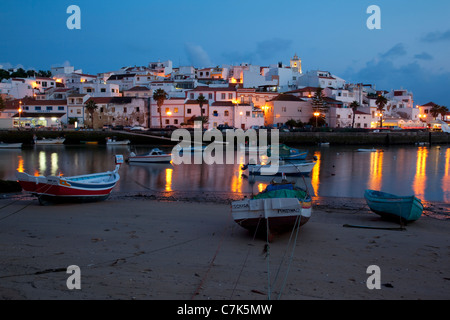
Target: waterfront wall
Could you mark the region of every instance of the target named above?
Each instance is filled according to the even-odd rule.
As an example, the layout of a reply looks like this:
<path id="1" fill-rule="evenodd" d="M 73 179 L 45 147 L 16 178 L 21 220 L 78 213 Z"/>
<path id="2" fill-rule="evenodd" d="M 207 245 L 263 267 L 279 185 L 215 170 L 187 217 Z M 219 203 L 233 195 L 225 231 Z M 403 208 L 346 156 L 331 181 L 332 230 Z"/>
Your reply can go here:
<path id="1" fill-rule="evenodd" d="M 450 144 L 450 134 L 439 132 L 381 132 L 377 133 L 373 132 L 292 132 L 282 132 L 280 135 L 280 142 L 290 145 L 315 144 L 322 142 L 328 142 L 333 145 L 404 145 L 420 143 L 443 144 Z"/>
<path id="2" fill-rule="evenodd" d="M 280 142 L 289 145 L 314 145 L 321 142 L 328 142 L 333 145 L 411 145 L 419 143 L 444 144 L 450 144 L 450 134 L 441 132 L 381 132 L 377 133 L 373 132 L 280 132 Z M 162 140 L 155 137 L 159 132 L 148 133 L 154 136 L 147 136 L 141 133 L 135 135 L 130 133 L 111 131 L 40 131 L 34 132 L 30 131 L 4 130 L 0 132 L 0 141 L 7 143 L 18 142 L 31 145 L 33 144 L 33 136 L 35 133 L 38 137 L 53 138 L 64 136 L 66 140 L 65 144 L 78 144 L 84 141 L 98 141 L 99 144 L 106 144 L 106 138 L 116 136 L 117 140 L 130 140 L 132 144 L 143 144 L 168 145 L 176 143 L 166 139 L 171 136 L 167 131 L 164 135 L 166 140 Z"/>

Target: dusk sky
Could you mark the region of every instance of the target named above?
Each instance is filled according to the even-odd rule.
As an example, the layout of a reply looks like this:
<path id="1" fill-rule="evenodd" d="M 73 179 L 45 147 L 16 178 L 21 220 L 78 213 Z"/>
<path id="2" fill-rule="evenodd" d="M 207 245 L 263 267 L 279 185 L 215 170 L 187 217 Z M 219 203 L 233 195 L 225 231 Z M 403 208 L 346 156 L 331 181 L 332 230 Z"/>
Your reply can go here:
<path id="1" fill-rule="evenodd" d="M 116 70 L 123 66 L 146 65 L 150 62 L 172 60 L 175 67 L 190 65 L 201 67 L 246 63 L 265 66 L 279 62 L 287 63 L 296 52 L 303 61 L 303 71 L 319 69 L 328 71 L 350 82 L 372 83 L 380 90 L 407 89 L 414 93 L 415 104 L 423 104 L 430 101 L 450 107 L 450 64 L 449 60 L 450 48 L 450 1 L 434 0 L 427 1 L 385 0 L 329 0 L 313 1 L 291 0 L 268 1 L 264 0 L 213 0 L 129 1 L 43 0 L 39 1 L 21 0 L 1 0 L 0 5 L 0 27 L 3 32 L 0 47 L 0 64 L 5 68 L 21 66 L 27 69 L 48 70 L 53 66 L 69 64 L 90 74 Z M 81 30 L 69 30 L 65 24 L 70 15 L 66 11 L 69 5 L 78 5 L 81 10 Z M 369 30 L 365 22 L 371 15 L 365 12 L 371 4 L 381 8 L 381 30 Z"/>

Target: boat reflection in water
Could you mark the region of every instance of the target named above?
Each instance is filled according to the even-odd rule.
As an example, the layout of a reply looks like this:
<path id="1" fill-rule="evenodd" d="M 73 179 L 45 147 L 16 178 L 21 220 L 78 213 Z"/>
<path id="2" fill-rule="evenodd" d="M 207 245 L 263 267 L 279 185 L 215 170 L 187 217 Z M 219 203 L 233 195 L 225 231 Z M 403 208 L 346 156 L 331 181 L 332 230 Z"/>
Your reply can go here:
<path id="1" fill-rule="evenodd" d="M 429 151 L 427 147 L 419 147 L 417 153 L 417 157 L 416 170 L 413 185 L 413 189 L 415 196 L 421 199 L 425 199 L 425 193 L 427 178 L 426 170 L 427 164 L 427 159 Z"/>
<path id="2" fill-rule="evenodd" d="M 383 172 L 383 162 L 384 152 L 379 152 L 378 151 L 370 153 L 370 171 L 369 175 L 368 188 L 374 190 L 381 190 L 382 186 Z"/>

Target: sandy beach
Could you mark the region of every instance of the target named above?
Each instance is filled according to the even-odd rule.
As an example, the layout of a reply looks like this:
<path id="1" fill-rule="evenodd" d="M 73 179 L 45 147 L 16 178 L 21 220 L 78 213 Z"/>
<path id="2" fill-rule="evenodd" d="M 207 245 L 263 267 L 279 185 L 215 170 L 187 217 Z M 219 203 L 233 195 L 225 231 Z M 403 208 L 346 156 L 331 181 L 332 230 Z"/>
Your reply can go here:
<path id="1" fill-rule="evenodd" d="M 267 246 L 264 240 L 255 238 L 233 221 L 229 205 L 225 203 L 176 201 L 165 201 L 147 197 L 115 197 L 99 203 L 40 206 L 36 199 L 23 197 L 0 199 L 0 299 L 65 299 L 85 300 L 89 299 L 198 300 L 233 300 L 370 299 L 450 299 L 450 245 L 449 220 L 439 220 L 428 216 L 408 225 L 404 231 L 353 228 L 343 227 L 344 224 L 392 228 L 399 226 L 382 220 L 368 210 L 324 205 L 315 206 L 310 221 L 300 229 L 295 246 L 289 234 L 279 235 Z M 371 264 L 380 267 L 381 288 L 369 290 L 366 281 L 371 275 L 366 271 Z M 66 283 L 71 274 L 65 272 L 70 265 L 79 266 L 81 289 L 69 290 Z"/>

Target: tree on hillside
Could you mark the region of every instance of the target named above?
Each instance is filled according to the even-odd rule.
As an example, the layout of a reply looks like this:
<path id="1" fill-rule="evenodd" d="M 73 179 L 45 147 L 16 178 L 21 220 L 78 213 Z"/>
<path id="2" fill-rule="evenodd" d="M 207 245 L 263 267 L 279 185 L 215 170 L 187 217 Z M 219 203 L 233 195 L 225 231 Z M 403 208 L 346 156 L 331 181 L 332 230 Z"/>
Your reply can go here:
<path id="1" fill-rule="evenodd" d="M 163 126 L 162 121 L 162 106 L 164 105 L 164 101 L 167 99 L 168 99 L 168 94 L 162 89 L 156 89 L 153 94 L 153 98 L 156 102 L 159 110 L 160 122 L 160 128 L 162 129 Z"/>
<path id="2" fill-rule="evenodd" d="M 386 105 L 388 102 L 387 98 L 382 95 L 379 95 L 376 100 L 377 110 L 380 114 L 380 128 L 382 128 L 383 122 L 383 112 L 385 111 L 384 109 Z"/>
<path id="3" fill-rule="evenodd" d="M 89 99 L 85 107 L 87 112 L 90 116 L 91 120 L 91 128 L 93 128 L 94 121 L 93 120 L 93 115 L 95 111 L 98 107 L 94 101 L 90 99 Z"/>
<path id="4" fill-rule="evenodd" d="M 323 93 L 323 88 L 319 87 L 316 90 L 314 97 L 312 99 L 312 103 L 314 112 L 319 112 L 326 111 L 326 104 L 324 100 L 325 97 Z"/>
<path id="5" fill-rule="evenodd" d="M 208 103 L 208 100 L 202 95 L 204 94 L 200 94 L 196 100 L 198 104 L 199 104 L 201 117 L 202 121 L 202 130 L 204 129 L 204 125 L 205 119 L 207 122 L 207 118 L 204 117 L 203 112 L 203 105 L 206 103 Z"/>
<path id="6" fill-rule="evenodd" d="M 1 95 L 0 96 L 0 112 L 2 112 L 6 107 L 5 103 Z"/>
<path id="7" fill-rule="evenodd" d="M 358 102 L 357 101 L 353 101 L 350 105 L 350 109 L 351 108 L 353 112 L 352 127 L 353 129 L 354 127 L 355 119 L 355 115 L 358 107 L 360 106 Z"/>

